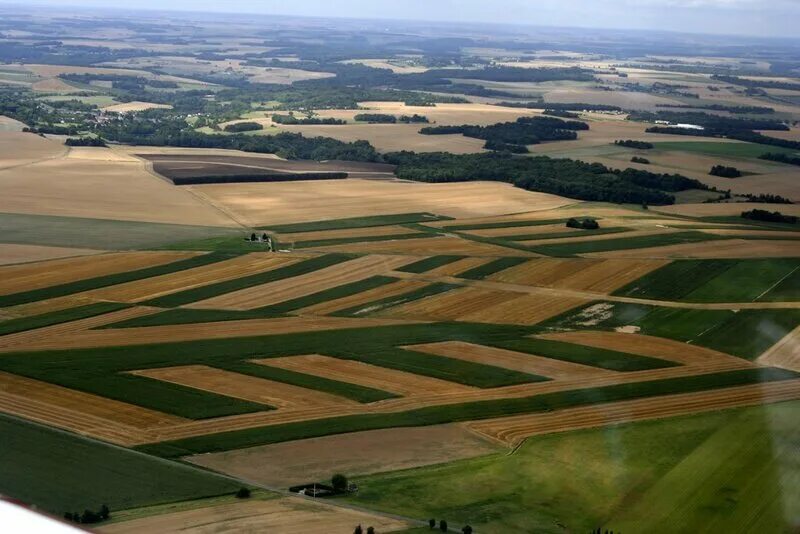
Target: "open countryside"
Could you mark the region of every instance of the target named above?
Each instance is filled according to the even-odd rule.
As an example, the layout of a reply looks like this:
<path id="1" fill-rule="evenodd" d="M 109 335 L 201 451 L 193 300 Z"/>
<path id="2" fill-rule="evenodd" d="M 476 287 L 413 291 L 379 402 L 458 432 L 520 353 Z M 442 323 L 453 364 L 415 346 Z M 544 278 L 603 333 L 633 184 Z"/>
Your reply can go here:
<path id="1" fill-rule="evenodd" d="M 358 19 L 200 13 L 21 7 L 0 4 L 0 408 L 0 495 L 55 520 L 97 532 L 508 533 L 795 532 L 800 526 L 800 431 L 800 40 L 746 37 L 747 47 L 727 36 L 609 30 L 385 20 L 385 32 Z"/>

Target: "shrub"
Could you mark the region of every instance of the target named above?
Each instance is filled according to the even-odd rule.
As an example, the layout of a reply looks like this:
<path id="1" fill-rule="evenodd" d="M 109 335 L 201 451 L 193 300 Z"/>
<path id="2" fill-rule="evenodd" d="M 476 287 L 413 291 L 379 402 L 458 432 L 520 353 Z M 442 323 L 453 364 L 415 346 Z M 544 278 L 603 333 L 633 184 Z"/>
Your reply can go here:
<path id="1" fill-rule="evenodd" d="M 634 156 L 633 158 L 632 156 L 631 162 L 635 163 L 646 164 L 650 164 L 650 162 L 648 159 L 641 157 Z"/>
<path id="2" fill-rule="evenodd" d="M 346 492 L 348 487 L 348 479 L 342 474 L 335 474 L 331 480 L 331 484 L 335 491 L 341 493 Z"/>
<path id="3" fill-rule="evenodd" d="M 353 534 L 363 534 L 363 530 L 361 525 L 360 524 L 355 527 L 354 532 Z"/>
<path id="4" fill-rule="evenodd" d="M 439 523 L 439 529 L 443 532 L 447 532 L 448 530 L 448 525 L 446 520 L 441 520 Z"/>
<path id="5" fill-rule="evenodd" d="M 644 150 L 651 149 L 655 146 L 651 143 L 643 141 L 632 140 L 628 139 L 629 140 L 617 140 L 613 143 L 616 145 L 625 147 L 639 149 Z"/>
<path id="6" fill-rule="evenodd" d="M 435 529 L 436 525 L 436 520 L 432 518 L 430 518 L 428 523 L 431 530 Z"/>
<path id="7" fill-rule="evenodd" d="M 251 490 L 245 487 L 241 487 L 236 493 L 236 498 L 242 499 L 246 499 L 250 497 L 251 495 Z"/>

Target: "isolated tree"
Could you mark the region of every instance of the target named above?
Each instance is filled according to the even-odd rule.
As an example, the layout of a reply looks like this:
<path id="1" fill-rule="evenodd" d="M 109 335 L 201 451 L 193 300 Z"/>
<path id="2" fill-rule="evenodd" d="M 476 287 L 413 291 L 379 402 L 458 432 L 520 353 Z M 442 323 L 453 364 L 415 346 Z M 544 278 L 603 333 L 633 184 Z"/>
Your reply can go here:
<path id="1" fill-rule="evenodd" d="M 267 234 L 265 233 L 263 233 L 261 238 L 264 242 L 268 241 L 269 238 Z"/>
<path id="2" fill-rule="evenodd" d="M 257 241 L 257 237 L 255 233 L 251 233 L 250 240 L 252 242 L 253 242 Z"/>
<path id="3" fill-rule="evenodd" d="M 448 530 L 448 525 L 446 520 L 440 520 L 439 525 L 440 530 L 443 532 L 447 532 Z"/>
<path id="4" fill-rule="evenodd" d="M 363 530 L 361 525 L 360 524 L 355 527 L 354 532 L 353 534 L 363 534 Z"/>
<path id="5" fill-rule="evenodd" d="M 472 534 L 473 530 L 471 526 L 469 525 L 465 525 L 462 529 L 462 533 L 465 534 Z"/>
<path id="6" fill-rule="evenodd" d="M 335 474 L 331 480 L 331 484 L 335 491 L 341 493 L 346 491 L 348 486 L 348 481 L 346 477 L 342 474 Z"/>
<path id="7" fill-rule="evenodd" d="M 375 530 L 374 527 L 370 526 L 367 530 L 367 534 L 375 534 Z"/>
<path id="8" fill-rule="evenodd" d="M 103 504 L 100 509 L 99 514 L 101 520 L 108 520 L 110 516 L 110 511 L 107 505 Z"/>
<path id="9" fill-rule="evenodd" d="M 245 487 L 241 487 L 238 491 L 237 490 L 236 497 L 240 499 L 245 499 L 251 497 L 251 490 Z"/>
<path id="10" fill-rule="evenodd" d="M 436 520 L 432 518 L 430 518 L 428 524 L 429 522 L 429 527 L 432 531 L 436 526 Z"/>

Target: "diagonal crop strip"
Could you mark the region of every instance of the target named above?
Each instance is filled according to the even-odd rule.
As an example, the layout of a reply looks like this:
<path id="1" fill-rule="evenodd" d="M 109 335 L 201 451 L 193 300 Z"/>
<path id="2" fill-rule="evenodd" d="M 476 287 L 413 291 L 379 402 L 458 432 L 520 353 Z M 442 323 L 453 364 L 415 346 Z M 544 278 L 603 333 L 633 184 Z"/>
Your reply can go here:
<path id="1" fill-rule="evenodd" d="M 304 241 L 298 241 L 294 243 L 294 248 L 298 249 L 320 247 L 359 243 L 387 241 L 402 240 L 425 238 L 430 236 L 426 233 L 417 232 L 413 233 L 386 235 L 365 236 L 357 237 L 323 239 Z"/>
<path id="2" fill-rule="evenodd" d="M 296 233 L 318 231 L 377 227 L 409 223 L 428 222 L 452 219 L 449 217 L 436 215 L 424 212 L 402 214 L 355 217 L 351 218 L 294 223 L 282 225 L 268 225 L 261 228 L 281 233 Z"/>
<path id="3" fill-rule="evenodd" d="M 491 275 L 510 268 L 528 261 L 529 258 L 519 257 L 505 257 L 490 262 L 486 264 L 469 270 L 459 274 L 459 278 L 462 278 L 476 280 L 482 280 Z"/>
<path id="4" fill-rule="evenodd" d="M 437 256 L 434 256 L 417 261 L 397 269 L 397 271 L 418 274 L 424 273 L 436 268 L 452 263 L 465 258 L 467 256 L 457 255 L 441 255 Z"/>
<path id="5" fill-rule="evenodd" d="M 0 322 L 0 336 L 78 320 L 97 316 L 131 307 L 131 304 L 127 304 L 107 302 L 101 302 L 38 315 L 9 320 Z"/>
<path id="6" fill-rule="evenodd" d="M 385 310 L 385 309 L 417 300 L 449 291 L 461 287 L 457 285 L 444 283 L 433 283 L 424 287 L 403 294 L 385 298 L 362 304 L 358 306 L 338 311 L 330 315 L 337 316 L 359 316 L 371 313 Z"/>
<path id="7" fill-rule="evenodd" d="M 717 373 L 628 383 L 543 394 L 528 397 L 472 402 L 459 404 L 432 406 L 403 412 L 354 415 L 252 428 L 145 445 L 136 448 L 143 452 L 168 457 L 215 452 L 335 434 L 396 427 L 424 426 L 465 421 L 470 421 L 521 414 L 546 412 L 582 406 L 595 405 L 628 400 L 695 392 L 798 378 L 798 373 L 776 368 L 750 368 Z"/>
<path id="8" fill-rule="evenodd" d="M 621 372 L 632 372 L 679 366 L 674 362 L 645 356 L 557 341 L 534 338 L 493 342 L 489 345 L 508 350 L 532 354 L 539 356 Z"/>
<path id="9" fill-rule="evenodd" d="M 192 257 L 163 265 L 103 276 L 17 293 L 0 296 L 0 307 L 5 307 L 54 298 L 133 281 L 144 279 L 203 266 L 229 259 L 239 254 L 221 253 L 216 252 Z"/>
<path id="10" fill-rule="evenodd" d="M 223 310 L 182 308 L 170 309 L 156 314 L 130 319 L 116 323 L 105 325 L 100 328 L 120 328 L 143 327 L 215 322 L 280 317 L 285 317 L 288 312 L 316 304 L 349 296 L 395 282 L 399 279 L 383 276 L 375 276 L 370 278 L 339 286 L 305 296 L 280 303 L 251 310 Z"/>
<path id="11" fill-rule="evenodd" d="M 352 259 L 353 255 L 343 254 L 329 254 L 317 257 L 268 271 L 226 281 L 199 287 L 167 295 L 142 303 L 146 305 L 162 307 L 176 307 L 251 287 L 306 274 Z"/>

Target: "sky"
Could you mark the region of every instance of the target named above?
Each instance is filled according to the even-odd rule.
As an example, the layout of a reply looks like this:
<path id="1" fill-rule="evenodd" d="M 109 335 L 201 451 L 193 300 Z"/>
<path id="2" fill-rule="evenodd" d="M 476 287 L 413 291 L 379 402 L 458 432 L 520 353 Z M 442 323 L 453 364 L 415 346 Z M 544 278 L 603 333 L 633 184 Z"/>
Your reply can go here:
<path id="1" fill-rule="evenodd" d="M 710 33 L 786 37 L 800 37 L 800 0 L 290 0 L 237 0 L 229 2 L 214 0 L 138 0 L 124 6 L 132 8 L 255 13 L 310 16 L 423 20 L 434 21 L 506 23 L 547 26 L 640 29 L 656 29 L 697 33 Z M 108 7 L 116 4 L 107 0 L 33 0 L 30 4 L 66 6 Z"/>

